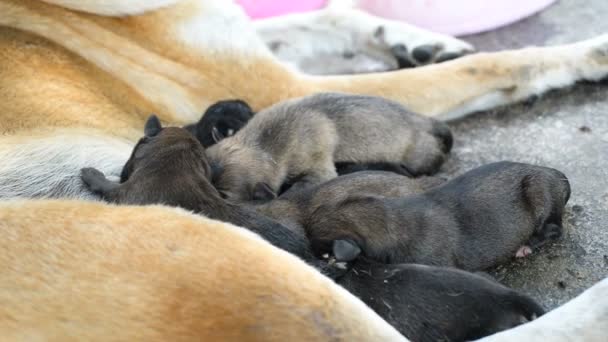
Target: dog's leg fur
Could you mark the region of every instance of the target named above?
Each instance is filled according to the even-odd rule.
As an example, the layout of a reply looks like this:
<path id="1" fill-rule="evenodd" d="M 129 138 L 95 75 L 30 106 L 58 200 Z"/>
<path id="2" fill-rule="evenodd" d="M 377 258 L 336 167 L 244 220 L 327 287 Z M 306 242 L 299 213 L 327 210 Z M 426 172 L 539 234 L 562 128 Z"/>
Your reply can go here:
<path id="1" fill-rule="evenodd" d="M 375 72 L 394 70 L 400 67 L 413 67 L 456 58 L 473 51 L 473 47 L 468 43 L 452 37 L 428 31 L 401 22 L 378 18 L 341 1 L 333 1 L 327 8 L 318 11 L 300 14 L 295 14 L 254 21 L 255 28 L 268 47 L 283 61 L 295 66 L 299 70 L 314 74 L 333 74 Z"/>
<path id="2" fill-rule="evenodd" d="M 518 341 L 541 342 L 545 341 L 560 342 L 578 341 L 593 342 L 602 342 L 606 340 L 606 329 L 608 329 L 608 278 L 606 278 L 567 303 L 533 321 L 518 327 L 478 340 L 484 342 L 499 342 Z"/>
<path id="3" fill-rule="evenodd" d="M 357 93 L 373 93 L 399 101 L 415 112 L 444 119 L 453 119 L 474 112 L 516 102 L 534 95 L 541 94 L 551 89 L 569 86 L 580 80 L 600 80 L 608 75 L 608 34 L 573 44 L 548 47 L 533 47 L 524 49 L 491 53 L 482 53 L 466 56 L 454 61 L 418 68 L 382 74 L 318 77 L 313 80 L 321 84 L 321 89 L 339 89 L 343 91 Z"/>

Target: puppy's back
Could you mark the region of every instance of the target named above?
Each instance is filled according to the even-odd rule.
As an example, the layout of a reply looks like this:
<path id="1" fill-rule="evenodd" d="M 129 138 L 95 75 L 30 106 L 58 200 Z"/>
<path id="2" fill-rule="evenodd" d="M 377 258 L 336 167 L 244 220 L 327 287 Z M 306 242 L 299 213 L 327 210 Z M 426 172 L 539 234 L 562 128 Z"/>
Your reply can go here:
<path id="1" fill-rule="evenodd" d="M 149 340 L 241 341 L 380 340 L 402 341 L 406 340 L 358 300 L 296 258 L 273 247 L 256 236 L 233 226 L 195 216 L 184 211 L 160 206 L 138 207 L 119 207 L 101 204 L 63 201 L 19 201 L 0 204 L 0 303 L 0 335 L 6 340 L 111 340 L 120 341 Z"/>

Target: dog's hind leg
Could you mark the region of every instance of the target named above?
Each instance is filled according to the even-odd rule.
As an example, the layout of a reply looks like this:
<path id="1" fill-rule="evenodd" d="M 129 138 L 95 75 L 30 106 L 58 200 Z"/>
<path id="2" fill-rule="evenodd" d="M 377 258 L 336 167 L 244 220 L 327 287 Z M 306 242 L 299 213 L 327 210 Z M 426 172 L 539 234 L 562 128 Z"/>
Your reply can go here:
<path id="1" fill-rule="evenodd" d="M 362 94 L 373 94 L 383 96 L 400 102 L 413 111 L 430 116 L 446 119 L 451 119 L 471 113 L 519 101 L 552 89 L 569 86 L 580 80 L 596 81 L 608 76 L 608 34 L 574 44 L 549 47 L 536 47 L 517 50 L 469 55 L 450 62 L 388 73 L 347 76 L 310 77 L 319 84 L 319 90 L 331 90 Z"/>

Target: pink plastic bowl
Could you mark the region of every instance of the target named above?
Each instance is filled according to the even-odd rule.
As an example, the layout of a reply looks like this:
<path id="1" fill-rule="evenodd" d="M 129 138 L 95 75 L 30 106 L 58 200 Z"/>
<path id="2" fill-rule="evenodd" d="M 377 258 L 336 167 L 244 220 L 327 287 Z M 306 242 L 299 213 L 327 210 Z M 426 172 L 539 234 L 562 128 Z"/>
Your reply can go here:
<path id="1" fill-rule="evenodd" d="M 245 10 L 250 17 L 254 19 L 258 19 L 282 15 L 292 13 L 312 11 L 319 9 L 325 6 L 327 0 L 236 0 Z"/>
<path id="2" fill-rule="evenodd" d="M 543 9 L 556 0 L 528 0 L 524 1 L 504 0 L 359 0 L 359 7 L 371 13 L 382 17 L 399 20 L 433 31 L 453 35 L 460 35 L 476 33 L 493 29 L 518 21 Z"/>

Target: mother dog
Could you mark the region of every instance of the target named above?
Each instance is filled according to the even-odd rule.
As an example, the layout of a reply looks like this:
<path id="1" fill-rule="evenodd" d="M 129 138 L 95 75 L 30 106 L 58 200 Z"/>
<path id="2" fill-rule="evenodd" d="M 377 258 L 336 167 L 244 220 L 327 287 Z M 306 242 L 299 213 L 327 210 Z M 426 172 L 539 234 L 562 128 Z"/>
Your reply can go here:
<path id="1" fill-rule="evenodd" d="M 457 60 L 431 66 L 386 73 L 349 76 L 306 76 L 280 63 L 259 37 L 239 6 L 226 0 L 153 0 L 149 1 L 97 0 L 0 0 L 0 160 L 0 197 L 25 196 L 59 196 L 86 197 L 77 175 L 81 167 L 92 166 L 109 175 L 119 176 L 120 169 L 148 114 L 157 113 L 162 121 L 174 124 L 194 123 L 205 107 L 219 100 L 234 98 L 244 99 L 256 111 L 282 100 L 322 91 L 335 91 L 384 96 L 401 103 L 414 112 L 437 117 L 451 117 L 520 100 L 551 88 L 567 86 L 578 80 L 598 80 L 608 74 L 608 35 L 569 45 L 470 55 Z M 322 16 L 364 18 L 341 23 L 337 29 L 368 32 L 371 37 L 380 27 L 391 46 L 400 43 L 411 46 L 407 39 L 414 39 L 410 27 L 368 16 L 353 9 L 330 8 L 308 17 L 311 25 Z M 429 35 L 440 45 L 449 46 L 442 36 Z M 264 32 L 272 31 L 273 26 L 266 23 Z M 283 30 L 285 22 L 275 28 Z M 301 24 L 301 18 L 293 24 Z"/>
<path id="2" fill-rule="evenodd" d="M 303 75 L 275 59 L 237 4 L 224 0 L 0 0 L 0 197 L 87 197 L 78 175 L 81 168 L 91 166 L 117 178 L 146 118 L 151 111 L 170 124 L 193 123 L 209 104 L 228 98 L 243 98 L 256 111 L 282 100 L 322 91 L 331 91 L 386 96 L 423 115 L 446 118 L 517 101 L 552 88 L 567 86 L 579 80 L 598 80 L 608 75 L 608 35 L 569 45 L 472 55 L 437 65 L 382 74 L 324 77 Z M 243 315 L 253 320 L 257 335 L 244 330 L 222 330 L 252 340 L 271 335 L 278 341 L 294 337 L 289 332 L 312 332 L 298 337 L 351 340 L 355 334 L 362 340 L 404 340 L 351 296 L 317 277 L 305 265 L 278 253 L 272 246 L 256 242 L 238 229 L 215 242 L 206 259 L 198 258 L 199 249 L 184 260 L 165 239 L 177 233 L 177 240 L 189 243 L 192 229 L 221 235 L 228 227 L 167 209 L 130 207 L 126 210 L 77 202 L 28 201 L 3 204 L 3 213 L 13 218 L 2 220 L 5 246 L 0 255 L 11 275 L 0 287 L 1 298 L 17 298 L 3 307 L 5 319 L 1 335 L 24 339 L 45 337 L 66 340 L 73 329 L 82 329 L 86 337 L 101 339 L 115 331 L 126 333 L 166 331 L 178 321 L 191 330 L 206 328 L 197 320 L 185 319 L 200 306 L 187 306 L 190 297 L 212 300 L 217 327 L 244 328 L 240 321 L 221 320 L 221 309 L 241 304 L 234 312 L 248 313 L 250 299 L 268 308 L 260 316 Z M 260 23 L 265 32 L 284 32 L 285 26 L 329 18 L 341 30 L 382 37 L 388 47 L 409 46 L 426 34 L 439 45 L 452 46 L 450 39 L 418 31 L 347 8 L 331 8 L 293 21 Z M 194 288 L 155 281 L 154 277 L 142 277 L 146 290 L 131 281 L 131 264 L 162 270 L 156 263 L 174 260 L 160 257 L 146 263 L 149 247 L 159 245 L 164 253 L 177 256 L 176 263 L 189 280 L 194 273 L 207 288 L 227 290 L 222 297 Z M 213 272 L 203 273 L 186 267 L 192 260 L 216 260 L 216 254 L 236 271 L 229 274 L 232 282 L 224 282 Z M 51 291 L 31 311 L 24 311 L 23 302 L 34 303 L 37 287 Z M 100 286 L 99 268 L 87 268 L 80 264 L 103 266 L 110 276 L 105 281 L 113 286 Z M 287 301 L 279 302 L 264 286 L 279 286 Z M 85 312 L 99 313 L 105 320 L 73 321 Z M 152 305 L 161 287 L 171 288 L 163 298 L 165 306 Z M 299 274 L 282 283 L 284 273 L 269 274 L 266 267 Z M 141 317 L 154 320 L 151 331 L 130 323 L 142 322 Z M 178 329 L 152 339 L 189 336 Z M 57 307 L 75 308 L 71 317 L 57 315 Z M 248 247 L 240 254 L 234 251 L 236 237 Z M 259 280 L 260 273 L 269 276 L 261 282 L 246 283 L 248 274 Z M 312 308 L 332 308 L 328 311 L 288 309 L 302 307 L 303 303 Z M 150 295 L 150 300 L 129 301 L 135 294 Z M 74 288 L 80 299 L 93 299 L 82 302 L 70 301 Z M 168 282 L 166 272 L 154 274 Z M 182 227 L 176 231 L 166 227 L 169 219 L 172 227 Z M 119 258 L 108 264 L 106 255 Z M 58 242 L 69 240 L 70 249 Z M 37 322 L 60 322 L 56 324 L 33 324 Z M 49 274 L 49 261 L 56 265 Z M 246 275 L 237 272 L 245 265 Z M 56 278 L 44 278 L 39 274 L 48 274 Z M 134 311 L 124 310 L 135 303 Z M 12 267 L 17 259 L 22 267 Z M 121 319 L 123 313 L 134 320 Z"/>

